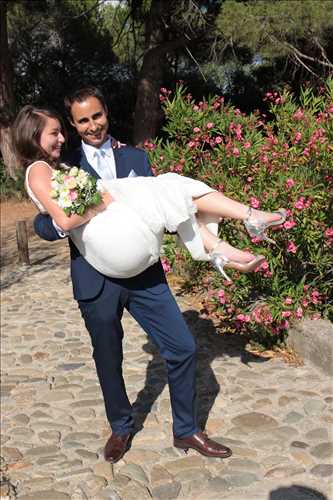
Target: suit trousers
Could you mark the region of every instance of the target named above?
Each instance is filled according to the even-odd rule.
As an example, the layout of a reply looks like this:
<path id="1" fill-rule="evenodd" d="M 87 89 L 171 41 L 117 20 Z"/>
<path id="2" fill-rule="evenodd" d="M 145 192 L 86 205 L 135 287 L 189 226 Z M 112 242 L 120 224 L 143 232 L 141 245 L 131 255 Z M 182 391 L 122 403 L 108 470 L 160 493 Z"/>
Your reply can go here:
<path id="1" fill-rule="evenodd" d="M 107 417 L 113 432 L 122 435 L 131 432 L 134 424 L 131 405 L 127 395 L 122 372 L 123 351 L 122 343 L 124 332 L 120 321 L 125 307 L 158 348 L 161 356 L 166 362 L 173 420 L 173 432 L 176 437 L 187 437 L 198 431 L 196 405 L 196 385 L 195 381 L 196 361 L 196 343 L 168 286 L 163 274 L 163 278 L 144 284 L 134 278 L 128 279 L 116 279 L 106 278 L 102 290 L 95 298 L 88 300 L 80 300 L 79 305 L 86 327 L 90 334 L 93 348 L 93 356 L 104 399 Z"/>

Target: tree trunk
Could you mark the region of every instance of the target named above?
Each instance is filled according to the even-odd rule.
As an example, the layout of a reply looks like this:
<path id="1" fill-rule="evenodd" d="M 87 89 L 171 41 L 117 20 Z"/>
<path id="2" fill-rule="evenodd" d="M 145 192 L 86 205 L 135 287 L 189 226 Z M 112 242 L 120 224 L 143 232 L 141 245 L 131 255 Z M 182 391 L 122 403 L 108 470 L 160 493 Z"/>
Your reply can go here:
<path id="1" fill-rule="evenodd" d="M 135 111 L 133 140 L 135 145 L 142 145 L 145 140 L 155 137 L 159 129 L 163 116 L 160 106 L 159 94 L 161 85 L 163 81 L 163 69 L 166 62 L 166 52 L 163 43 L 166 42 L 166 29 L 163 20 L 163 13 L 168 13 L 170 9 L 169 3 L 162 0 L 152 0 L 150 12 L 145 25 L 145 50 L 142 67 L 139 78 Z"/>
<path id="2" fill-rule="evenodd" d="M 0 3 L 0 16 L 1 24 L 0 29 L 1 33 L 0 48 L 0 135 L 0 147 L 3 160 L 7 171 L 11 177 L 16 178 L 16 173 L 19 166 L 13 151 L 11 139 L 11 132 L 10 128 L 13 120 L 15 107 L 12 83 L 12 78 L 11 63 L 8 45 L 7 18 L 7 0 L 2 0 Z"/>

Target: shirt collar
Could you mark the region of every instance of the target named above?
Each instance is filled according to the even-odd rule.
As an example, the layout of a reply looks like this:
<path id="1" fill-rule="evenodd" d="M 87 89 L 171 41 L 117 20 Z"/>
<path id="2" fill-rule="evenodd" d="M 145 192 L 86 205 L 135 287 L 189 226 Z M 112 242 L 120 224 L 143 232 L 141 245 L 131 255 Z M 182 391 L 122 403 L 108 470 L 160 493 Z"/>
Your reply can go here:
<path id="1" fill-rule="evenodd" d="M 94 160 L 96 156 L 96 152 L 102 150 L 104 151 L 105 155 L 110 156 L 114 155 L 113 154 L 111 144 L 111 139 L 109 135 L 107 139 L 100 148 L 97 148 L 82 141 L 81 145 L 84 152 L 87 158 L 88 162 L 90 162 Z"/>

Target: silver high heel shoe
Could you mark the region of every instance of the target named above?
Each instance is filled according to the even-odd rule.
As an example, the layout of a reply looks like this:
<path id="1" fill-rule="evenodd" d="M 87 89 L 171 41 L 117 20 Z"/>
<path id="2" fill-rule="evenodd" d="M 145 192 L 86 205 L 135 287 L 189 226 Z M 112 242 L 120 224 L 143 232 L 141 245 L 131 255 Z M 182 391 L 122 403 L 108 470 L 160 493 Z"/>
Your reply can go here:
<path id="1" fill-rule="evenodd" d="M 286 209 L 280 209 L 272 213 L 280 215 L 280 219 L 276 221 L 270 222 L 264 222 L 259 219 L 255 219 L 252 215 L 252 209 L 253 208 L 249 207 L 248 212 L 248 217 L 244 220 L 244 224 L 247 231 L 251 238 L 258 238 L 259 241 L 265 240 L 273 244 L 276 244 L 274 240 L 273 240 L 267 236 L 266 232 L 269 227 L 283 224 L 285 222 L 287 215 Z"/>
<path id="2" fill-rule="evenodd" d="M 220 239 L 211 252 L 209 253 L 210 261 L 216 270 L 220 272 L 227 281 L 232 282 L 232 281 L 226 273 L 224 269 L 225 267 L 229 267 L 237 270 L 243 273 L 253 272 L 265 259 L 264 255 L 259 255 L 255 257 L 251 262 L 243 263 L 230 259 L 217 250 L 218 245 L 223 242 Z"/>

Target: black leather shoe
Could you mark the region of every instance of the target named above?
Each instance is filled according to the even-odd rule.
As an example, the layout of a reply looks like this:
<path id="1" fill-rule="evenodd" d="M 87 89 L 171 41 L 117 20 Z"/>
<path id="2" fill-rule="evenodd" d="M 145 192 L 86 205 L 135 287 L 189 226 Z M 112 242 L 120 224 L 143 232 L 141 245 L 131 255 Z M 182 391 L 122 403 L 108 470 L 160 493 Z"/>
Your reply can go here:
<path id="1" fill-rule="evenodd" d="M 130 447 L 131 441 L 131 434 L 119 435 L 113 433 L 106 443 L 104 450 L 104 457 L 107 462 L 115 463 L 119 461 Z"/>
<path id="2" fill-rule="evenodd" d="M 174 446 L 182 449 L 187 453 L 189 448 L 194 449 L 203 455 L 209 457 L 226 458 L 230 457 L 232 453 L 231 449 L 216 442 L 208 438 L 207 435 L 202 432 L 197 432 L 191 436 L 184 438 L 178 438 L 174 437 Z"/>

